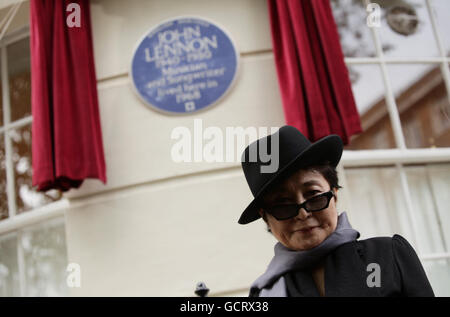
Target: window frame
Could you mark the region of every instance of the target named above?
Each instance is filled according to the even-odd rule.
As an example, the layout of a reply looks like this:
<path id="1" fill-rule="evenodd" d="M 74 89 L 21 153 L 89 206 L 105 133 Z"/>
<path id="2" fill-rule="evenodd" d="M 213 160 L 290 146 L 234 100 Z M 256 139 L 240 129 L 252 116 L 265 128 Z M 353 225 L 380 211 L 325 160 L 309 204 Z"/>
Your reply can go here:
<path id="1" fill-rule="evenodd" d="M 347 66 L 360 64 L 365 65 L 373 64 L 380 67 L 385 93 L 386 104 L 393 132 L 395 143 L 397 148 L 393 149 L 371 150 L 344 150 L 341 165 L 342 165 L 341 172 L 345 182 L 345 168 L 354 167 L 370 167 L 388 165 L 394 165 L 400 177 L 402 192 L 406 202 L 407 213 L 412 226 L 413 238 L 412 244 L 417 246 L 421 243 L 417 237 L 418 227 L 418 222 L 414 215 L 411 195 L 406 173 L 403 164 L 418 163 L 424 164 L 431 163 L 441 163 L 450 162 L 450 147 L 440 148 L 431 148 L 415 149 L 407 148 L 393 89 L 390 80 L 387 69 L 387 64 L 431 64 L 440 65 L 441 71 L 447 92 L 447 97 L 450 104 L 450 59 L 446 55 L 441 35 L 438 29 L 435 15 L 433 11 L 431 0 L 424 0 L 430 20 L 434 38 L 437 44 L 440 56 L 436 57 L 402 58 L 385 58 L 379 35 L 379 30 L 374 26 L 368 26 L 370 30 L 376 53 L 376 57 L 345 57 L 344 60 Z M 450 259 L 450 249 L 443 253 L 419 254 L 420 259 L 425 261 L 429 260 Z M 364 6 L 366 7 L 372 2 L 369 0 L 361 0 Z M 351 209 L 351 203 L 348 199 L 349 208 Z"/>
<path id="2" fill-rule="evenodd" d="M 7 48 L 11 44 L 30 37 L 29 25 L 16 30 L 5 36 L 0 41 L 0 66 L 1 71 L 0 75 L 2 88 L 3 120 L 0 124 L 0 137 L 4 137 L 5 152 L 6 188 L 6 192 L 8 203 L 8 218 L 4 219 L 0 221 L 0 236 L 6 235 L 12 233 L 16 233 L 19 280 L 19 284 L 20 296 L 26 296 L 26 282 L 24 252 L 21 242 L 23 229 L 55 218 L 64 218 L 65 212 L 69 205 L 69 201 L 63 196 L 57 201 L 52 202 L 43 206 L 29 210 L 23 213 L 17 214 L 15 182 L 14 167 L 12 159 L 12 145 L 11 138 L 8 134 L 9 131 L 27 126 L 32 124 L 32 115 L 28 116 L 15 121 L 11 122 L 11 108 L 9 90 Z"/>

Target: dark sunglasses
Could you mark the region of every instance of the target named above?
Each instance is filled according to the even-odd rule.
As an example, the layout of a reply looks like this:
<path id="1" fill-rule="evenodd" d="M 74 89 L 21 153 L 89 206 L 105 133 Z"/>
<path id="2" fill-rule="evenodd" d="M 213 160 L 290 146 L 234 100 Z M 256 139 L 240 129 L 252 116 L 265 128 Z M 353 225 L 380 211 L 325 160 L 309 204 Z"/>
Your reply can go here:
<path id="1" fill-rule="evenodd" d="M 320 211 L 328 207 L 330 202 L 331 198 L 335 196 L 332 190 L 318 195 L 317 195 L 307 200 L 301 204 L 284 204 L 272 206 L 267 208 L 263 208 L 266 212 L 270 214 L 278 220 L 286 220 L 293 217 L 297 216 L 301 208 L 303 208 L 308 212 L 313 212 Z"/>

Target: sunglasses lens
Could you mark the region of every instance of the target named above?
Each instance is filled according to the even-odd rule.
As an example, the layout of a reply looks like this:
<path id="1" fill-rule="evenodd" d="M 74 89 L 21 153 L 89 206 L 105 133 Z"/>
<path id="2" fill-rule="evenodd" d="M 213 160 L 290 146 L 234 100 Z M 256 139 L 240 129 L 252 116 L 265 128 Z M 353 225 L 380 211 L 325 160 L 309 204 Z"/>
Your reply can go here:
<path id="1" fill-rule="evenodd" d="M 298 207 L 295 205 L 282 205 L 278 206 L 275 206 L 269 210 L 269 213 L 273 216 L 278 220 L 283 220 L 291 218 L 297 215 L 298 213 Z"/>
<path id="2" fill-rule="evenodd" d="M 308 211 L 318 211 L 323 209 L 326 208 L 327 205 L 329 201 L 328 197 L 324 196 L 318 196 L 320 197 L 310 199 L 306 204 L 306 209 L 308 209 Z"/>
<path id="3" fill-rule="evenodd" d="M 267 212 L 273 216 L 278 220 L 285 220 L 297 216 L 299 212 L 299 205 L 293 204 L 285 205 L 277 205 L 270 208 L 266 209 Z M 329 192 L 326 193 L 322 194 L 312 198 L 306 201 L 304 207 L 308 212 L 313 212 L 322 210 L 328 207 L 330 199 L 334 196 Z"/>

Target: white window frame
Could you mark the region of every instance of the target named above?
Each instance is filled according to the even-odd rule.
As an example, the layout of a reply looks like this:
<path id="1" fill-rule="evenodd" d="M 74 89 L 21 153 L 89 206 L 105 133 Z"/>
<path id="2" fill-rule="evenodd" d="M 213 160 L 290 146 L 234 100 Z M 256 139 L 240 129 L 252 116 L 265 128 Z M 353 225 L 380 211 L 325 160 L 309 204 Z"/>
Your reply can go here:
<path id="1" fill-rule="evenodd" d="M 6 180 L 7 184 L 6 191 L 8 202 L 8 218 L 0 221 L 0 236 L 14 232 L 16 233 L 20 296 L 26 296 L 26 282 L 24 253 L 21 242 L 22 238 L 22 229 L 55 218 L 65 216 L 65 211 L 68 207 L 69 203 L 67 199 L 63 197 L 59 200 L 37 208 L 18 214 L 17 212 L 15 186 L 14 169 L 12 158 L 12 146 L 11 139 L 8 135 L 9 131 L 27 126 L 32 123 L 32 116 L 28 116 L 12 122 L 11 119 L 8 72 L 7 51 L 7 46 L 30 36 L 29 26 L 12 32 L 0 40 L 0 46 L 1 80 L 3 96 L 2 100 L 3 106 L 3 120 L 0 130 L 0 137 L 4 137 L 5 150 L 6 172 Z"/>
<path id="2" fill-rule="evenodd" d="M 356 167 L 364 167 L 390 165 L 394 165 L 400 177 L 402 191 L 406 204 L 407 213 L 412 227 L 414 244 L 418 245 L 419 242 L 417 238 L 418 226 L 418 222 L 414 215 L 411 194 L 405 170 L 403 165 L 410 163 L 431 163 L 450 162 L 450 148 L 407 149 L 394 94 L 387 70 L 387 64 L 440 64 L 442 74 L 447 92 L 447 97 L 450 104 L 450 60 L 446 55 L 442 39 L 437 26 L 436 19 L 433 12 L 431 0 L 425 0 L 426 5 L 432 28 L 434 37 L 438 46 L 440 57 L 408 58 L 386 58 L 382 49 L 377 27 L 369 27 L 376 50 L 376 57 L 359 58 L 351 57 L 344 58 L 346 65 L 366 64 L 374 64 L 380 66 L 385 92 L 385 97 L 390 120 L 392 126 L 395 142 L 397 148 L 393 149 L 371 150 L 360 150 L 356 151 L 344 150 L 342 161 L 342 173 L 345 183 L 345 168 Z M 424 261 L 431 260 L 446 259 L 450 259 L 450 249 L 442 253 L 423 254 L 419 254 L 420 259 Z M 372 2 L 369 0 L 362 0 L 366 8 Z M 351 201 L 347 202 L 351 205 Z"/>

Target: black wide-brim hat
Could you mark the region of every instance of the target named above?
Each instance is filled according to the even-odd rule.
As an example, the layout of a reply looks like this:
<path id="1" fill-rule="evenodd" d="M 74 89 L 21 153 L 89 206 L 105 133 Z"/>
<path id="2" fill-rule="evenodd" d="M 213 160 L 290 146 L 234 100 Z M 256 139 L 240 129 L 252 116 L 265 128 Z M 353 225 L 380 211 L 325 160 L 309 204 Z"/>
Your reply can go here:
<path id="1" fill-rule="evenodd" d="M 263 196 L 278 185 L 285 179 L 299 169 L 318 164 L 327 162 L 332 166 L 336 168 L 341 158 L 343 150 L 343 143 L 341 138 L 337 135 L 333 134 L 322 138 L 312 144 L 297 128 L 287 125 L 285 125 L 276 132 L 253 142 L 245 149 L 241 157 L 241 165 L 247 181 L 254 198 L 241 215 L 238 224 L 247 224 L 261 218 L 258 210 Z M 278 157 L 278 165 L 276 163 Z"/>

